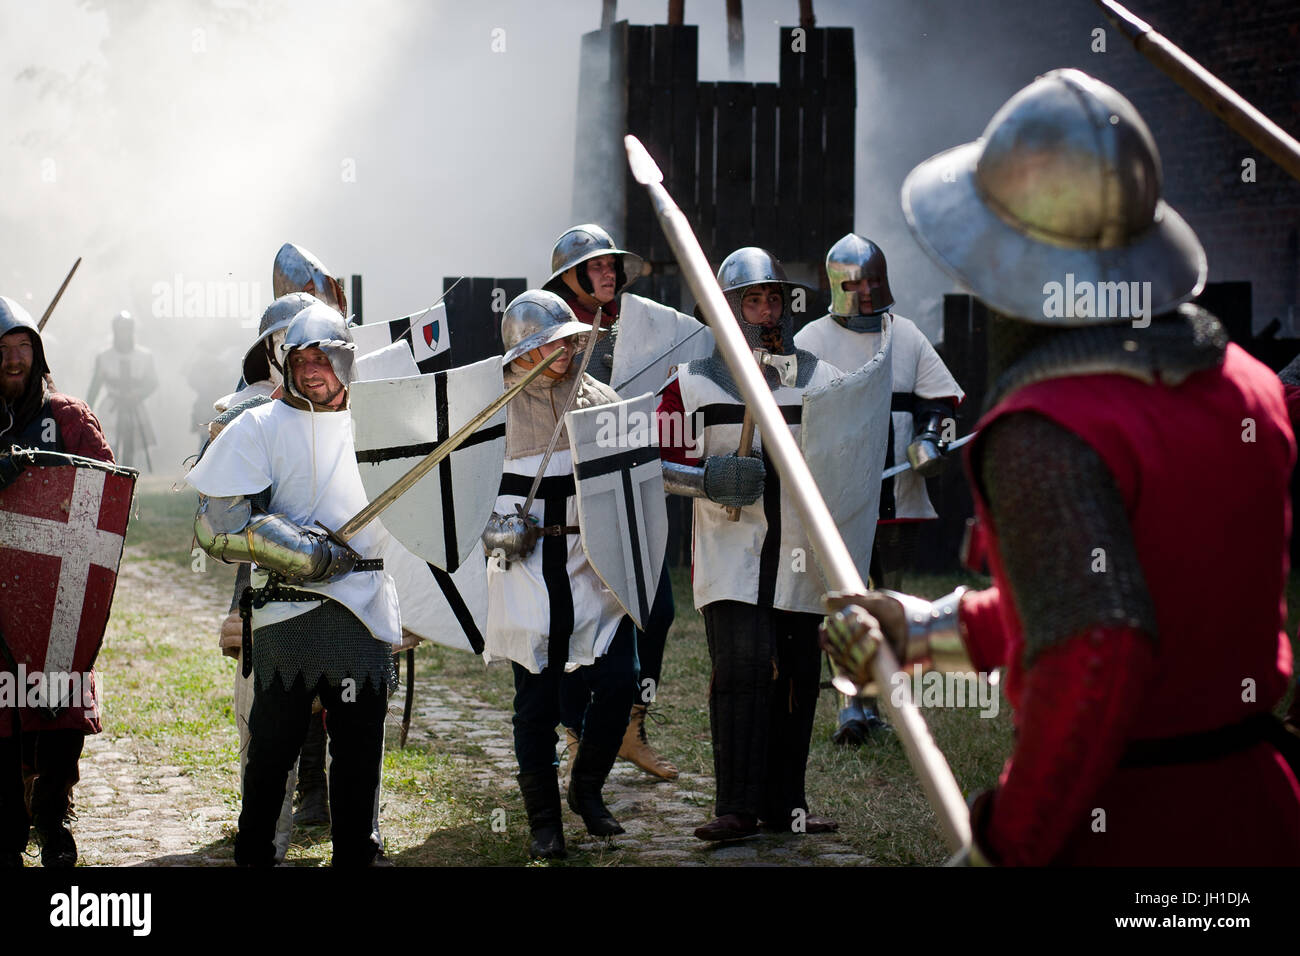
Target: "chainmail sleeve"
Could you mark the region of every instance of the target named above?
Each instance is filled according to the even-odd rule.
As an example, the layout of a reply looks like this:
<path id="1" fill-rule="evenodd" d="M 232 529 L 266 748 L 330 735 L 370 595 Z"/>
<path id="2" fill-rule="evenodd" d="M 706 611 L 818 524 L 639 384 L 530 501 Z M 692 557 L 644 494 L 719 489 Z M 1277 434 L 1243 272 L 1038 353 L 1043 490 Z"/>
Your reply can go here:
<path id="1" fill-rule="evenodd" d="M 1094 450 L 1079 438 L 1039 415 L 1021 412 L 995 422 L 982 439 L 975 473 L 980 475 L 998 538 L 1005 587 L 1001 598 L 1014 598 L 1025 640 L 1024 671 L 1015 750 L 976 840 L 1002 864 L 1043 865 L 1065 859 L 1097 835 L 1089 828 L 1097 813 L 1101 790 L 1119 763 L 1146 688 L 1158 672 L 1154 609 L 1138 559 L 1123 500 L 1108 469 Z"/>
<path id="2" fill-rule="evenodd" d="M 1097 453 L 1082 439 L 1036 413 L 1019 413 L 997 420 L 980 439 L 976 467 L 996 531 L 1003 567 L 1026 639 L 1024 665 L 1028 669 L 1045 649 L 1092 628 L 1127 628 L 1157 639 L 1156 616 L 1130 528 L 1126 507 L 1110 472 Z"/>

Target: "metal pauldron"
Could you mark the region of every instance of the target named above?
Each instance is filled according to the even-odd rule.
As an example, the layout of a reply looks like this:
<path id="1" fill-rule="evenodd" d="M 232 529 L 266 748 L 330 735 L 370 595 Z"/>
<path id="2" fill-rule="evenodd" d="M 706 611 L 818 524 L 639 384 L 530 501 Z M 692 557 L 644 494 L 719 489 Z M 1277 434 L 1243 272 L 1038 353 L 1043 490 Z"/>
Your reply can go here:
<path id="1" fill-rule="evenodd" d="M 942 671 L 970 671 L 972 665 L 961 636 L 959 617 L 960 599 L 968 589 L 964 586 L 932 602 L 914 596 L 886 590 L 879 592 L 898 600 L 905 612 L 907 627 L 901 665 L 917 662 L 927 663 L 931 668 Z"/>
<path id="2" fill-rule="evenodd" d="M 251 503 L 244 497 L 201 497 L 195 523 L 195 535 L 200 546 L 214 557 L 233 562 L 250 561 L 265 569 L 276 572 L 288 583 L 326 581 L 352 570 L 357 556 L 348 549 L 334 544 L 320 532 L 306 529 L 280 514 L 254 516 Z"/>
<path id="3" fill-rule="evenodd" d="M 662 464 L 664 489 L 665 493 L 691 497 L 706 497 L 704 482 L 705 469 L 701 466 L 691 466 L 664 461 Z"/>

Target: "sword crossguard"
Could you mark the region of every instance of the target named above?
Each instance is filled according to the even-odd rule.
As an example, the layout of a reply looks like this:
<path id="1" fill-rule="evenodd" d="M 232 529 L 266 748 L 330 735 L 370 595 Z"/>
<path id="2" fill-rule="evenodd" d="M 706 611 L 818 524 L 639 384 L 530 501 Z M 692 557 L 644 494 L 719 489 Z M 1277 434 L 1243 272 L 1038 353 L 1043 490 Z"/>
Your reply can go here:
<path id="1" fill-rule="evenodd" d="M 342 548 L 350 555 L 354 557 L 358 561 L 362 560 L 362 556 L 353 549 L 350 546 L 336 531 L 319 521 L 315 521 L 316 526 L 323 530 L 330 541 Z"/>

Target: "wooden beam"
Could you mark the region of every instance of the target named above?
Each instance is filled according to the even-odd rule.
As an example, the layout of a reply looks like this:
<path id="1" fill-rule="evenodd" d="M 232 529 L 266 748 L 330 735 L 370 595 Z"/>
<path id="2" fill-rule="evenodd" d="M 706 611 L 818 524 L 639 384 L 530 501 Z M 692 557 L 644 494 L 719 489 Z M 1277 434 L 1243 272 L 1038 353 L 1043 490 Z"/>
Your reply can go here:
<path id="1" fill-rule="evenodd" d="M 684 0 L 669 0 L 668 4 L 667 25 L 672 26 L 681 26 L 684 22 Z"/>
<path id="2" fill-rule="evenodd" d="M 814 28 L 816 24 L 816 20 L 813 8 L 813 0 L 799 0 L 799 25 L 806 30 Z"/>
<path id="3" fill-rule="evenodd" d="M 739 80 L 744 78 L 744 33 L 742 0 L 726 0 L 726 13 L 730 76 L 732 80 Z"/>

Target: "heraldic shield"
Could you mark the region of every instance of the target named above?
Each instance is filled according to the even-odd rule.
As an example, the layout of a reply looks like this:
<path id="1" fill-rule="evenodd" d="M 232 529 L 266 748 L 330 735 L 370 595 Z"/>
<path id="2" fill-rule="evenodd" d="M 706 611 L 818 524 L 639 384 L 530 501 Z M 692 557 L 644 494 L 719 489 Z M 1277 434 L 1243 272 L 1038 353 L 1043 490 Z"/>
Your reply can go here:
<path id="1" fill-rule="evenodd" d="M 879 509 L 882 471 L 889 431 L 892 393 L 892 336 L 887 322 L 879 351 L 864 367 L 828 384 L 806 392 L 802 403 L 801 449 L 817 485 L 863 580 L 867 580 Z"/>
<path id="2" fill-rule="evenodd" d="M 353 383 L 351 397 L 357 459 L 365 492 L 371 501 L 504 392 L 500 358 L 490 358 L 470 365 L 409 378 Z M 495 504 L 505 453 L 505 409 L 486 422 L 383 513 L 382 522 L 389 532 L 415 555 L 447 572 L 454 572 L 480 547 L 480 537 Z"/>
<path id="3" fill-rule="evenodd" d="M 591 566 L 639 627 L 644 627 L 656 592 L 666 550 L 668 526 L 655 420 L 656 401 L 649 393 L 633 399 L 569 412 L 565 419 L 573 454 L 578 514 L 583 548 Z"/>
<path id="4" fill-rule="evenodd" d="M 45 672 L 45 686 L 59 691 L 50 701 L 51 710 L 66 706 L 70 680 L 91 670 L 100 648 L 111 608 L 138 471 L 56 452 L 17 451 L 8 460 L 24 470 L 0 491 L 0 638 L 3 642 L 4 669 L 21 667 L 29 674 Z"/>

